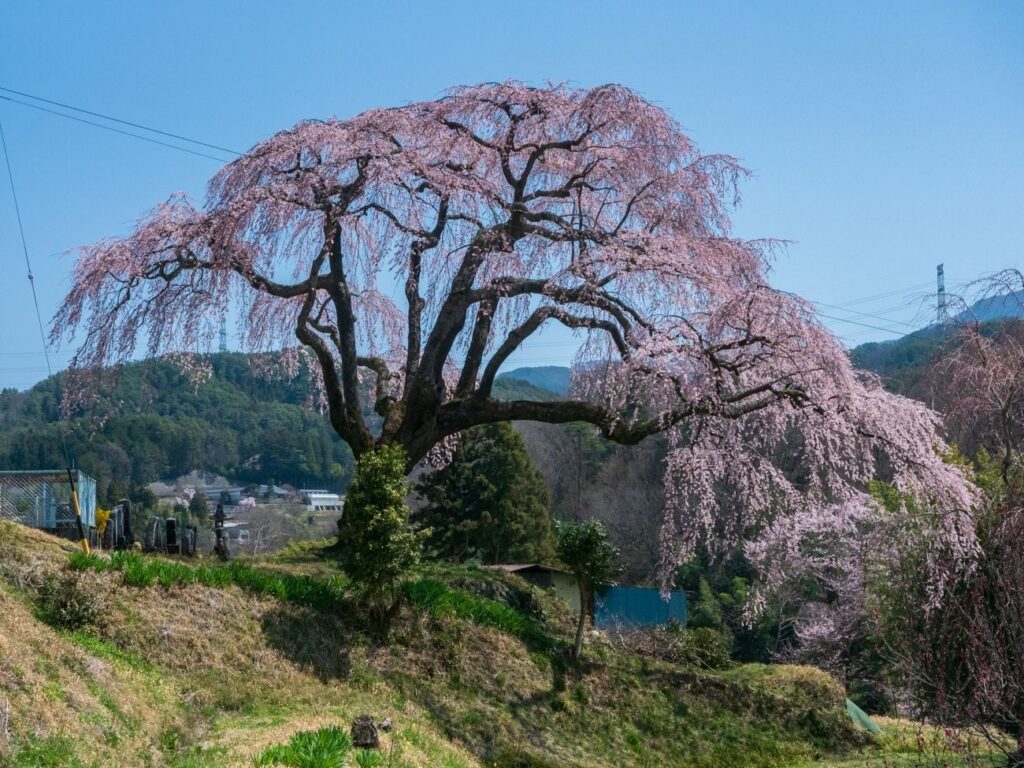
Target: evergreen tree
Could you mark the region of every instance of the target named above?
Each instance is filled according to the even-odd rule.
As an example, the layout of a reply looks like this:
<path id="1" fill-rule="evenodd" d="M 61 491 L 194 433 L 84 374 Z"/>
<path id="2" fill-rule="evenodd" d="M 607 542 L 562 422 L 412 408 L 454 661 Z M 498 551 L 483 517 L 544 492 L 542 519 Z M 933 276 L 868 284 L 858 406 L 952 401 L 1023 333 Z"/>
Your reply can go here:
<path id="1" fill-rule="evenodd" d="M 209 515 L 209 510 L 206 496 L 202 493 L 197 492 L 191 499 L 189 503 L 189 512 L 192 518 L 202 523 L 206 522 Z"/>
<path id="2" fill-rule="evenodd" d="M 367 605 L 376 630 L 383 637 L 387 636 L 391 622 L 400 607 L 400 580 L 418 562 L 424 533 L 413 530 L 409 522 L 409 509 L 406 503 L 408 487 L 405 477 L 405 452 L 400 446 L 391 445 L 360 457 L 355 478 L 348 491 L 339 530 L 338 549 L 342 566 Z"/>
<path id="3" fill-rule="evenodd" d="M 427 476 L 418 486 L 418 490 L 428 503 L 418 516 L 431 531 L 427 546 L 438 556 L 459 562 L 474 557 L 486 564 L 509 562 L 537 562 L 551 559 L 553 550 L 548 491 L 542 477 L 532 464 L 521 437 L 507 421 L 474 428 L 465 432 L 451 462 L 445 467 Z"/>

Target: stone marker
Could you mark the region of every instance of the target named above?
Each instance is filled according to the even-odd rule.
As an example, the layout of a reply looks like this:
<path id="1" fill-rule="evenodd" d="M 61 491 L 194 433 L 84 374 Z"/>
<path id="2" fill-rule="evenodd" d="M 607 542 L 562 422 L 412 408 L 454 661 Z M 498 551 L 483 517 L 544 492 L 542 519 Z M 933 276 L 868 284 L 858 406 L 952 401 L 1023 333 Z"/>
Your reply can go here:
<path id="1" fill-rule="evenodd" d="M 380 745 L 378 730 L 373 721 L 372 717 L 368 715 L 361 715 L 352 721 L 350 733 L 353 744 L 356 748 L 367 749 L 378 749 Z"/>

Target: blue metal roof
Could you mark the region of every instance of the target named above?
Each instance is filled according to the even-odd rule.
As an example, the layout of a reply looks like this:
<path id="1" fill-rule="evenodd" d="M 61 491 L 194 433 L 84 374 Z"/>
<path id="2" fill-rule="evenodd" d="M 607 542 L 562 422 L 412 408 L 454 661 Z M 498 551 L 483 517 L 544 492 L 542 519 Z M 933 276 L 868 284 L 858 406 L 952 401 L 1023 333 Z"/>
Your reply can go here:
<path id="1" fill-rule="evenodd" d="M 687 604 L 685 592 L 669 592 L 666 600 L 658 589 L 651 588 L 615 586 L 595 598 L 594 624 L 599 628 L 618 626 L 638 628 L 648 626 L 664 625 L 673 620 L 681 624 L 686 624 Z"/>

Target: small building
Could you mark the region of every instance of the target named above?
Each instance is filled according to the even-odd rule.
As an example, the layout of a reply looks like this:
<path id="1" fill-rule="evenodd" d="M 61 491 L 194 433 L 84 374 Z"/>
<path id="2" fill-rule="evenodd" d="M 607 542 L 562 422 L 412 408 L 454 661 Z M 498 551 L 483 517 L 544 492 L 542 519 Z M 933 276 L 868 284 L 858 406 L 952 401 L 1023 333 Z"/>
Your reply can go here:
<path id="1" fill-rule="evenodd" d="M 225 533 L 229 541 L 244 544 L 249 542 L 251 538 L 250 522 L 246 521 L 227 521 L 223 524 Z"/>
<path id="2" fill-rule="evenodd" d="M 343 507 L 344 498 L 338 494 L 325 490 L 305 489 L 298 492 L 300 498 L 306 506 L 307 511 L 336 511 L 341 512 Z"/>
<path id="3" fill-rule="evenodd" d="M 0 518 L 11 520 L 32 527 L 48 531 L 67 538 L 79 539 L 78 526 L 71 500 L 71 491 L 67 470 L 41 470 L 37 471 L 0 471 Z M 77 470 L 73 470 L 72 474 L 75 484 L 83 526 L 90 532 L 96 525 L 97 496 L 95 479 Z"/>
<path id="4" fill-rule="evenodd" d="M 287 499 L 292 497 L 295 494 L 282 486 L 262 484 L 258 486 L 258 493 L 262 498 Z"/>
<path id="5" fill-rule="evenodd" d="M 593 617 L 595 626 L 599 628 L 614 627 L 628 629 L 667 625 L 671 620 L 685 626 L 687 615 L 687 604 L 685 592 L 673 591 L 665 595 L 656 588 L 614 586 L 596 596 Z"/>
<path id="6" fill-rule="evenodd" d="M 580 601 L 579 590 L 576 578 L 570 573 L 564 570 L 536 563 L 531 564 L 502 564 L 489 566 L 493 569 L 513 573 L 530 583 L 543 589 L 553 589 L 558 596 L 569 605 L 574 612 L 580 612 Z"/>
<path id="7" fill-rule="evenodd" d="M 668 624 L 671 620 L 685 625 L 687 613 L 687 604 L 685 592 L 669 592 L 666 598 L 657 588 L 613 586 L 595 597 L 592 609 L 592 618 L 596 627 L 603 628 L 616 627 L 630 629 L 635 629 Z M 528 564 L 500 564 L 489 567 L 515 574 L 528 582 L 543 589 L 552 589 L 575 613 L 580 611 L 580 597 L 576 578 L 570 573 L 561 569 L 536 563 Z"/>

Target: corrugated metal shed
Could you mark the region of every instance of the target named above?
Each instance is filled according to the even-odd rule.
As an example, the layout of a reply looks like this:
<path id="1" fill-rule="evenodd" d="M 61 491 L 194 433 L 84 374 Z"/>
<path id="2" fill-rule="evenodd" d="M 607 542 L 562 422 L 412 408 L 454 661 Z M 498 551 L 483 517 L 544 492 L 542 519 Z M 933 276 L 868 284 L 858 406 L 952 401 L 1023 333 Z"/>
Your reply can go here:
<path id="1" fill-rule="evenodd" d="M 666 625 L 671 619 L 685 626 L 687 612 L 687 604 L 685 592 L 670 592 L 666 600 L 658 589 L 650 588 L 614 586 L 595 598 L 594 622 L 596 626 L 602 628 L 615 626 L 637 628 L 648 626 Z"/>
<path id="2" fill-rule="evenodd" d="M 50 530 L 76 527 L 76 522 L 71 505 L 71 494 L 66 470 L 39 470 L 35 471 L 0 471 L 0 518 L 11 520 L 32 527 Z M 80 471 L 73 470 L 83 523 L 88 527 L 95 527 L 97 499 L 96 480 Z"/>

